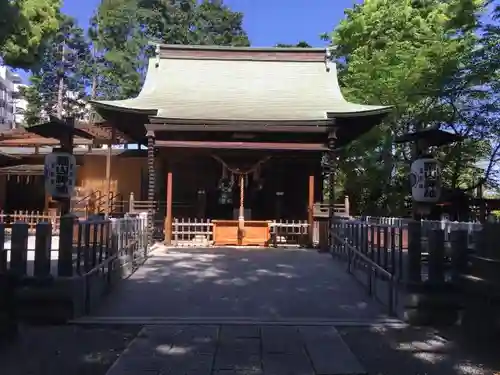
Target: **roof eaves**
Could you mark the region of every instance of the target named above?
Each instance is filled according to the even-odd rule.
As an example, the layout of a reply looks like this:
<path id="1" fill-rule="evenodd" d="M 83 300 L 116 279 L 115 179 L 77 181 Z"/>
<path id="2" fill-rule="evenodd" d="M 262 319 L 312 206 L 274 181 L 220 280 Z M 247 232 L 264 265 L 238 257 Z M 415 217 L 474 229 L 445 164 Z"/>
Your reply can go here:
<path id="1" fill-rule="evenodd" d="M 327 118 L 338 118 L 359 117 L 364 117 L 380 115 L 384 114 L 388 114 L 393 111 L 394 106 L 382 106 L 377 108 L 346 112 L 341 112 L 327 111 Z"/>
<path id="2" fill-rule="evenodd" d="M 116 104 L 120 101 L 100 101 L 90 100 L 89 103 L 97 107 L 104 109 L 112 110 L 129 113 L 136 113 L 150 115 L 156 115 L 159 109 L 149 108 L 133 108 L 126 106 Z"/>

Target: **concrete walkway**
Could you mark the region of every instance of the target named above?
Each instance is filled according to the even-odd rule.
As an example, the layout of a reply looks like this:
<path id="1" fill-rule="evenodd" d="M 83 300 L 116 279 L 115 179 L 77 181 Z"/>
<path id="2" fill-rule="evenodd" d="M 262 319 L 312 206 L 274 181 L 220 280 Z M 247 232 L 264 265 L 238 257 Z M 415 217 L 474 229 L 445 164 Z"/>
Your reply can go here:
<path id="1" fill-rule="evenodd" d="M 218 248 L 171 250 L 159 248 L 141 268 L 112 293 L 104 306 L 93 316 L 87 318 L 88 327 L 116 325 L 126 327 L 142 327 L 138 335 L 108 371 L 106 375 L 252 375 L 294 375 L 415 374 L 446 375 L 467 374 L 482 375 L 491 374 L 490 368 L 459 351 L 454 343 L 428 331 L 388 322 L 385 309 L 370 298 L 343 266 L 326 254 L 303 250 Z"/>
<path id="2" fill-rule="evenodd" d="M 194 249 L 171 249 L 159 248 L 153 255 L 135 274 L 121 283 L 94 317 L 107 318 L 132 318 L 147 323 L 147 319 L 158 318 L 199 319 L 213 319 L 223 321 L 230 319 L 273 320 L 300 319 L 309 321 L 330 320 L 372 320 L 385 317 L 385 309 L 371 299 L 352 277 L 347 274 L 344 268 L 327 254 L 320 254 L 312 250 L 214 248 Z"/>

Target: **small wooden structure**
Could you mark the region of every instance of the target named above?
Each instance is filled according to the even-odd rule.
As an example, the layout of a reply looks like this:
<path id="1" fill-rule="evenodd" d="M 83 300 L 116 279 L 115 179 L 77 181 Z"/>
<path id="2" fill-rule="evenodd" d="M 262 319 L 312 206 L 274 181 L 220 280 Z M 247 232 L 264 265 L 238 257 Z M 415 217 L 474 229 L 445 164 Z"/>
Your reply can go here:
<path id="1" fill-rule="evenodd" d="M 157 45 L 157 56 L 151 59 L 143 88 L 137 98 L 109 101 L 91 101 L 102 118 L 102 126 L 126 135 L 139 143 L 147 144 L 147 193 L 151 242 L 155 227 L 163 230 L 166 243 L 172 243 L 174 218 L 212 220 L 214 243 L 233 245 L 267 244 L 270 238 L 273 220 L 306 220 L 310 229 L 313 225 L 315 202 L 322 202 L 323 173 L 320 161 L 325 152 L 330 156 L 327 171 L 335 172 L 335 152 L 378 124 L 389 111 L 390 107 L 355 104 L 344 100 L 339 86 L 336 67 L 325 49 L 221 47 L 207 46 Z M 329 173 L 330 214 L 335 213 L 334 173 Z M 308 241 L 312 243 L 312 232 L 309 228 Z"/>
<path id="2" fill-rule="evenodd" d="M 77 184 L 72 204 L 73 211 L 82 216 L 103 213 L 110 209 L 123 211 L 121 206 L 124 200 L 131 192 L 140 196 L 142 185 L 145 185 L 145 179 L 136 178 L 145 174 L 146 164 L 145 150 L 135 149 L 128 149 L 129 139 L 118 133 L 112 139 L 112 132 L 86 123 L 76 123 L 74 132 L 75 154 L 77 161 Z M 0 144 L 4 157 L 0 159 L 0 221 L 6 223 L 22 219 L 35 223 L 58 215 L 58 204 L 44 193 L 44 158 L 58 143 L 57 127 L 50 121 L 41 129 L 37 126 L 24 129 L 14 129 L 0 133 Z M 121 148 L 102 148 L 103 144 L 107 146 L 112 143 L 121 144 Z"/>

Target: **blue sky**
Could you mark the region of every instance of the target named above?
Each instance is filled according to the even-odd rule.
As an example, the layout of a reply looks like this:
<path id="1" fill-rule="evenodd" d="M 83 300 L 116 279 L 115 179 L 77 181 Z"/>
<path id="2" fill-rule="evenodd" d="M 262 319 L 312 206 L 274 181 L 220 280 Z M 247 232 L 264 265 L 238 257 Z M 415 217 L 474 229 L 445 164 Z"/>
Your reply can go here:
<path id="1" fill-rule="evenodd" d="M 323 46 L 324 42 L 320 41 L 319 34 L 332 31 L 334 27 L 344 16 L 344 9 L 352 6 L 357 1 L 353 0 L 227 0 L 223 1 L 234 10 L 244 12 L 244 27 L 248 34 L 253 46 L 271 46 L 277 43 L 295 43 L 303 39 L 313 46 Z M 101 0 L 65 0 L 63 7 L 64 12 L 78 19 L 80 26 L 86 27 L 89 19 Z"/>

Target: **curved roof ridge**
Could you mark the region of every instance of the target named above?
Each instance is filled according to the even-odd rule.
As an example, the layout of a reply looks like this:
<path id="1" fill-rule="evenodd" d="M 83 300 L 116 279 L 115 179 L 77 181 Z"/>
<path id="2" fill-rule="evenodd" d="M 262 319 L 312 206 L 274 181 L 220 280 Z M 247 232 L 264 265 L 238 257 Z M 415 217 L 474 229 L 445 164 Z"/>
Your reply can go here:
<path id="1" fill-rule="evenodd" d="M 298 61 L 292 60 L 214 58 L 203 59 L 192 55 L 150 59 L 147 75 L 141 91 L 136 98 L 114 101 L 98 101 L 93 103 L 99 106 L 126 112 L 138 112 L 163 118 L 191 120 L 278 121 L 300 120 L 305 122 L 340 117 L 368 116 L 388 112 L 391 108 L 386 106 L 357 104 L 346 101 L 339 86 L 336 64 L 325 59 L 327 49 L 323 49 L 321 54 L 314 52 L 316 56 L 314 61 L 306 59 Z M 170 51 L 214 51 L 218 54 L 227 53 L 232 55 L 237 47 L 212 48 L 212 46 L 170 46 Z M 243 51 L 255 51 L 245 46 Z"/>
<path id="2" fill-rule="evenodd" d="M 210 45 L 192 45 L 170 44 L 166 44 L 151 42 L 148 43 L 152 45 L 159 46 L 160 51 L 165 50 L 176 50 L 197 51 L 195 50 L 204 51 L 217 51 L 240 52 L 279 52 L 288 53 L 286 52 L 295 53 L 323 53 L 324 55 L 328 47 L 312 47 L 308 48 L 298 47 L 272 47 L 266 46 L 262 47 L 250 46 L 232 46 Z"/>

